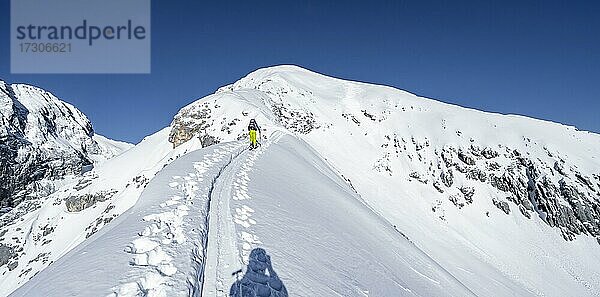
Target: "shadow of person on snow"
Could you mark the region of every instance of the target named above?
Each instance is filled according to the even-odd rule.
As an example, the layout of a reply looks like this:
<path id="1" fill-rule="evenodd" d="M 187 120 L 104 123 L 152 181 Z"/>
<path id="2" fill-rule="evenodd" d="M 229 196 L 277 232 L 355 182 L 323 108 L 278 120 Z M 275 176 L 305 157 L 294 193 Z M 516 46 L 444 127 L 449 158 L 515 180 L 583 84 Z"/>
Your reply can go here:
<path id="1" fill-rule="evenodd" d="M 287 290 L 273 269 L 270 258 L 270 257 L 263 248 L 256 248 L 249 254 L 249 263 L 247 267 L 245 275 L 232 284 L 230 291 L 230 297 L 288 297 Z M 240 270 L 233 274 L 236 275 L 242 271 Z"/>

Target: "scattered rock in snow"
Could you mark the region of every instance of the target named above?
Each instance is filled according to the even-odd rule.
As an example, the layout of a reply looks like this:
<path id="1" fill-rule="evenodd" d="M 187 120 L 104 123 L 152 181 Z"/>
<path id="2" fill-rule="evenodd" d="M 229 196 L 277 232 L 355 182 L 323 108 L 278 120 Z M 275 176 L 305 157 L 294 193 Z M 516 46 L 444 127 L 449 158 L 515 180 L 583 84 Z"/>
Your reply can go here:
<path id="1" fill-rule="evenodd" d="M 414 171 L 409 174 L 409 178 L 410 177 L 422 183 L 427 184 L 428 180 L 420 174 L 418 172 Z"/>
<path id="2" fill-rule="evenodd" d="M 458 151 L 458 158 L 464 163 L 468 165 L 475 165 L 475 161 L 472 156 L 469 155 L 461 149 L 461 150 Z"/>
<path id="3" fill-rule="evenodd" d="M 510 208 L 508 203 L 504 201 L 501 201 L 495 198 L 492 198 L 492 202 L 497 208 L 501 210 L 508 215 L 510 212 Z"/>
<path id="4" fill-rule="evenodd" d="M 434 188 L 440 193 L 444 193 L 444 190 L 441 185 L 439 181 L 434 181 L 433 184 Z"/>
<path id="5" fill-rule="evenodd" d="M 98 202 L 103 202 L 111 198 L 117 191 L 112 190 L 110 191 L 102 191 L 97 193 L 91 194 L 86 194 L 68 197 L 65 201 L 66 208 L 70 212 L 79 212 L 92 206 Z"/>
<path id="6" fill-rule="evenodd" d="M 451 169 L 449 169 L 441 172 L 440 178 L 445 186 L 447 187 L 451 187 L 453 183 L 453 174 Z"/>
<path id="7" fill-rule="evenodd" d="M 15 255 L 14 250 L 14 248 L 1 243 L 0 244 L 0 266 L 2 266 L 8 263 L 11 258 Z"/>
<path id="8" fill-rule="evenodd" d="M 481 150 L 481 155 L 487 159 L 491 159 L 495 158 L 499 156 L 499 153 L 488 147 L 486 147 L 482 152 Z"/>
<path id="9" fill-rule="evenodd" d="M 473 180 L 477 180 L 481 182 L 486 182 L 487 178 L 487 177 L 486 173 L 478 168 L 469 168 L 466 173 L 466 177 Z"/>
<path id="10" fill-rule="evenodd" d="M 460 187 L 459 189 L 464 196 L 465 200 L 467 204 L 471 204 L 473 201 L 473 197 L 475 193 L 475 188 L 473 187 L 462 186 L 464 187 Z"/>

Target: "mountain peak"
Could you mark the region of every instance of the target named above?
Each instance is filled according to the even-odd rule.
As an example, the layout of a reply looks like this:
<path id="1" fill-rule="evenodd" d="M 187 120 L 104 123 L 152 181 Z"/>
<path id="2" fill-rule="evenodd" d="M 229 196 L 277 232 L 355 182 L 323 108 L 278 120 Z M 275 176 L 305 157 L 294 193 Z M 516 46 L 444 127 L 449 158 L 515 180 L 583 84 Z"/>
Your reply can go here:
<path id="1" fill-rule="evenodd" d="M 41 187 L 36 184 L 42 180 L 55 180 L 68 175 L 79 174 L 94 163 L 111 157 L 117 152 L 114 148 L 106 149 L 106 145 L 100 144 L 93 138 L 94 132 L 91 123 L 85 115 L 72 105 L 62 101 L 49 92 L 37 87 L 25 84 L 9 84 L 1 83 L 0 88 L 0 101 L 3 102 L 0 117 L 0 148 L 2 155 L 0 162 L 2 185 L 0 189 L 0 205 L 13 207 L 23 201 L 25 197 L 46 196 L 54 190 L 51 186 Z"/>
<path id="2" fill-rule="evenodd" d="M 324 83 L 329 87 L 334 84 L 342 84 L 351 83 L 350 81 L 339 79 L 324 75 L 314 71 L 306 69 L 296 65 L 276 65 L 255 70 L 233 84 L 233 88 L 255 88 L 264 83 L 274 81 L 283 84 L 290 84 L 299 87 L 303 87 L 315 89 L 319 87 L 319 85 Z"/>
<path id="3" fill-rule="evenodd" d="M 43 292 L 49 296 L 109 294 L 116 296 L 155 294 L 170 296 L 225 293 L 241 263 L 248 264 L 252 248 L 265 248 L 273 258 L 273 265 L 289 290 L 300 296 L 366 296 L 395 296 L 410 293 L 431 296 L 489 296 L 594 296 L 599 286 L 595 259 L 600 239 L 600 136 L 559 124 L 468 109 L 423 98 L 392 88 L 331 78 L 290 64 L 256 70 L 238 81 L 179 110 L 171 125 L 124 153 L 65 184 L 28 220 L 7 227 L 4 238 L 18 238 L 19 245 L 0 242 L 0 273 L 7 273 L 0 281 L 0 295 L 26 283 L 13 296 L 27 296 L 32 292 Z M 258 148 L 248 149 L 248 122 L 254 118 L 261 127 Z M 28 125 L 55 119 L 44 105 L 39 112 L 48 116 L 26 117 Z M 87 237 L 86 242 L 64 254 Z M 108 223 L 115 224 L 99 232 Z M 119 223 L 109 223 L 118 216 Z"/>
<path id="4" fill-rule="evenodd" d="M 295 74 L 300 73 L 312 75 L 321 75 L 316 72 L 307 69 L 297 65 L 289 64 L 280 64 L 282 65 L 277 65 L 260 68 L 248 74 L 248 76 L 261 76 L 277 74 Z"/>

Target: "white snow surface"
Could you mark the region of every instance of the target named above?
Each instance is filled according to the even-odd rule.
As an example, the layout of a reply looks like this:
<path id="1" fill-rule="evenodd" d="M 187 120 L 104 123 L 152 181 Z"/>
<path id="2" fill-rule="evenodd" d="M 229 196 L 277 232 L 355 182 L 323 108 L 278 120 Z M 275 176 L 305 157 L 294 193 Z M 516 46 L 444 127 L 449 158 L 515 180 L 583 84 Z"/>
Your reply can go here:
<path id="1" fill-rule="evenodd" d="M 226 296 L 235 279 L 230 273 L 242 267 L 252 247 L 262 247 L 269 251 L 284 284 L 295 296 L 325 296 L 335 294 L 343 296 L 447 296 L 472 296 L 472 292 L 380 217 L 363 204 L 350 187 L 303 142 L 295 137 L 280 132 L 258 150 L 246 151 L 244 143 L 236 142 L 213 146 L 188 154 L 161 170 L 145 189 L 136 205 L 105 228 L 35 277 L 10 296 L 28 296 L 43 291 L 45 296 L 187 296 L 201 291 L 203 296 Z M 202 248 L 204 236 L 208 236 L 206 254 Z M 283 160 L 287 166 L 279 166 Z"/>
<path id="2" fill-rule="evenodd" d="M 599 242 L 590 233 L 577 234 L 570 242 L 562 238 L 560 228 L 550 226 L 542 210 L 521 210 L 531 216 L 522 215 L 516 205 L 508 201 L 509 215 L 494 205 L 491 198 L 506 202 L 509 194 L 455 170 L 452 186 L 434 186 L 446 168 L 444 154 L 474 147 L 491 149 L 499 154 L 488 161 L 477 157 L 471 167 L 487 172 L 502 172 L 513 166 L 513 150 L 529 158 L 551 182 L 576 179 L 576 175 L 599 176 L 586 187 L 600 199 L 600 136 L 559 124 L 519 116 L 495 114 L 444 104 L 389 87 L 346 81 L 317 74 L 295 66 L 279 66 L 261 69 L 181 109 L 171 125 L 122 154 L 103 163 L 64 189 L 64 193 L 51 196 L 45 206 L 8 229 L 5 239 L 15 236 L 30 245 L 19 261 L 29 262 L 45 251 L 50 251 L 50 262 L 32 261 L 30 274 L 0 266 L 0 296 L 72 296 L 227 296 L 236 270 L 245 269 L 251 249 L 261 247 L 271 256 L 273 267 L 292 296 L 600 296 Z M 110 198 L 74 214 L 65 210 L 64 199 L 75 194 L 116 191 Z M 246 124 L 254 117 L 264 129 L 261 148 L 247 151 Z M 42 244 L 31 239 L 48 223 L 55 227 L 50 243 Z M 202 149 L 207 134 L 221 143 Z M 459 190 L 473 188 L 472 201 L 466 201 Z M 558 163 L 566 169 L 560 174 L 551 167 Z M 90 183 L 81 190 L 73 189 L 73 184 Z M 181 144 L 175 148 L 169 140 L 178 139 Z M 99 232 L 84 230 L 93 224 Z M 496 163 L 497 169 L 489 169 L 490 162 Z"/>
<path id="3" fill-rule="evenodd" d="M 197 141 L 190 141 L 174 150 L 167 138 L 170 129 L 164 129 L 144 139 L 138 145 L 115 157 L 101 163 L 91 171 L 87 172 L 82 176 L 66 182 L 64 186 L 47 198 L 42 207 L 21 217 L 18 221 L 7 227 L 5 237 L 10 245 L 17 244 L 22 248 L 18 261 L 19 267 L 10 271 L 6 265 L 0 267 L 0 296 L 5 296 L 75 247 L 108 223 L 133 206 L 150 179 L 167 164 L 182 155 L 199 146 Z M 66 208 L 66 200 L 72 197 L 81 197 L 87 195 L 97 195 L 104 198 L 82 210 L 73 212 Z"/>

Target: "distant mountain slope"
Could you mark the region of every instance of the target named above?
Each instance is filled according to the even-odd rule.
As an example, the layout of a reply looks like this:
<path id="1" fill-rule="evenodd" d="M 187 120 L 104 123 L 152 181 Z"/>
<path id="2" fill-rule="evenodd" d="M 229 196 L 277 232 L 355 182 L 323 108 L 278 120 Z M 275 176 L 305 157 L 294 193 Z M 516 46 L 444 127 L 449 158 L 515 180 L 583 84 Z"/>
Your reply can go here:
<path id="1" fill-rule="evenodd" d="M 50 93 L 37 87 L 23 84 L 14 84 L 10 85 L 0 80 L 0 265 L 4 271 L 0 280 L 3 289 L 14 288 L 19 283 L 5 284 L 12 279 L 9 275 L 16 272 L 19 265 L 18 258 L 30 251 L 28 247 L 34 241 L 43 243 L 36 227 L 41 227 L 40 234 L 47 235 L 55 230 L 52 223 L 37 221 L 39 214 L 34 215 L 35 220 L 26 220 L 27 215 L 34 213 L 49 204 L 50 197 L 60 189 L 82 178 L 84 173 L 129 149 L 134 145 L 109 139 L 94 133 L 91 123 L 84 114 L 71 105 L 60 100 Z M 34 225 L 22 224 L 26 221 L 30 223 L 35 222 Z M 48 247 L 45 240 L 42 250 Z M 31 272 L 30 268 L 28 273 L 21 273 L 22 277 Z M 30 242 L 27 237 L 35 237 Z M 48 262 L 50 257 L 46 257 L 44 262 Z M 67 246 L 72 242 L 61 243 Z"/>
<path id="2" fill-rule="evenodd" d="M 56 190 L 53 181 L 69 175 L 77 175 L 93 166 L 94 161 L 106 160 L 129 148 L 130 144 L 115 142 L 95 135 L 91 124 L 85 115 L 71 105 L 60 100 L 50 93 L 37 87 L 21 84 L 9 85 L 0 80 L 0 185 L 0 206 L 5 207 L 13 207 L 26 200 L 46 196 Z"/>
<path id="3" fill-rule="evenodd" d="M 94 134 L 92 137 L 94 141 L 98 144 L 99 148 L 99 154 L 92 154 L 90 157 L 93 159 L 94 163 L 100 163 L 111 158 L 116 156 L 126 151 L 134 146 L 132 144 L 120 141 L 117 141 L 110 139 L 98 134 Z"/>

